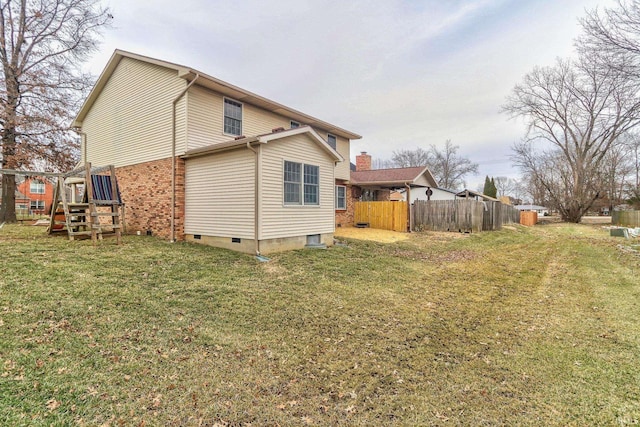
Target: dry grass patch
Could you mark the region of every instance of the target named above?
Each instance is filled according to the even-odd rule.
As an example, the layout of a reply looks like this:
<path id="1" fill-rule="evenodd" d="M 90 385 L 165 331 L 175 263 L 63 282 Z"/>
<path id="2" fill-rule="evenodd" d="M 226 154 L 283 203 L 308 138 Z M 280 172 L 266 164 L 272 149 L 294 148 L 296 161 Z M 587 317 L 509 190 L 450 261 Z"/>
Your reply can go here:
<path id="1" fill-rule="evenodd" d="M 96 245 L 46 237 L 42 228 L 5 226 L 0 232 L 3 262 L 0 266 L 0 418 L 7 425 L 623 425 L 640 422 L 640 377 L 636 367 L 640 351 L 640 291 L 638 259 L 616 250 L 616 241 L 597 228 L 580 225 L 550 225 L 469 235 L 416 233 L 401 241 L 389 243 L 343 237 L 347 245 L 324 250 L 302 250 L 273 255 L 269 263 L 258 263 L 253 257 L 199 245 L 170 244 L 154 238 L 127 236 L 122 247 L 108 240 Z"/>
<path id="2" fill-rule="evenodd" d="M 336 229 L 334 236 L 339 239 L 344 238 L 364 240 L 368 240 L 383 243 L 392 243 L 409 239 L 411 235 L 408 233 L 404 233 L 387 230 L 368 228 L 346 227 L 341 227 Z"/>

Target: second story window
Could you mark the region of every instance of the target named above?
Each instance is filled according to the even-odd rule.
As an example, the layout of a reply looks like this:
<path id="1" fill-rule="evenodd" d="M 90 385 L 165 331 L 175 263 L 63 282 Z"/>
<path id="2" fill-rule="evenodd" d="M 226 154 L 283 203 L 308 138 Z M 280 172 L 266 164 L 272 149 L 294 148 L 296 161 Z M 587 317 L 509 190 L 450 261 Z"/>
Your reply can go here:
<path id="1" fill-rule="evenodd" d="M 32 180 L 30 183 L 30 193 L 35 194 L 44 194 L 45 192 L 45 183 L 39 180 Z"/>
<path id="2" fill-rule="evenodd" d="M 328 134 L 327 137 L 327 141 L 330 146 L 335 150 L 336 150 L 337 145 L 336 140 L 336 136 L 332 135 L 333 134 Z"/>
<path id="3" fill-rule="evenodd" d="M 242 135 L 242 104 L 238 102 L 224 98 L 224 133 L 232 135 Z"/>
<path id="4" fill-rule="evenodd" d="M 290 127 L 291 129 L 298 128 L 300 127 L 300 123 L 292 120 L 290 122 Z"/>

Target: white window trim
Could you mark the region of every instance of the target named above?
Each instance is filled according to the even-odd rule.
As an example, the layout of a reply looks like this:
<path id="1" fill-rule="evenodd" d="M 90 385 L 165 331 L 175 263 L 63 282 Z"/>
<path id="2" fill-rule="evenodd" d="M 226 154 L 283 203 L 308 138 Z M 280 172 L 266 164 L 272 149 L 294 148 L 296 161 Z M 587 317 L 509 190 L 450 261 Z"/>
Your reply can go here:
<path id="1" fill-rule="evenodd" d="M 29 183 L 29 192 L 32 194 L 45 194 L 46 192 L 46 185 L 44 181 L 38 180 L 31 180 Z M 40 185 L 37 185 L 42 187 L 42 191 L 32 191 L 33 187 L 31 187 L 35 184 L 39 184 Z"/>
<path id="2" fill-rule="evenodd" d="M 347 210 L 347 190 L 346 186 L 342 185 L 336 185 L 335 192 L 335 210 Z M 344 207 L 340 207 L 338 204 L 338 188 L 343 188 L 344 190 Z"/>
<path id="3" fill-rule="evenodd" d="M 282 202 L 284 207 L 289 208 L 319 208 L 321 204 L 320 202 L 321 198 L 321 186 L 320 165 L 305 163 L 301 161 L 288 160 L 284 159 L 282 163 L 282 186 L 281 184 L 282 192 Z M 298 184 L 300 185 L 300 202 L 298 203 L 286 202 L 285 198 L 284 183 L 285 185 L 284 176 L 285 166 L 286 162 L 300 164 L 300 176 L 301 180 Z M 317 203 L 305 203 L 304 198 L 304 188 L 305 184 L 304 179 L 304 166 L 312 166 L 318 168 L 318 182 L 317 186 L 318 190 L 318 198 Z"/>
<path id="4" fill-rule="evenodd" d="M 235 99 L 228 97 L 223 97 L 222 120 L 222 131 L 223 135 L 234 137 L 234 138 L 243 135 L 244 125 L 245 114 L 244 109 L 244 103 Z M 227 133 L 225 131 L 225 101 L 228 100 L 240 104 L 241 108 L 242 118 L 240 121 L 240 132 L 238 135 Z"/>
<path id="5" fill-rule="evenodd" d="M 44 200 L 30 200 L 30 210 L 36 211 L 43 210 L 46 208 L 46 202 L 45 204 Z M 35 203 L 36 207 L 32 207 Z"/>

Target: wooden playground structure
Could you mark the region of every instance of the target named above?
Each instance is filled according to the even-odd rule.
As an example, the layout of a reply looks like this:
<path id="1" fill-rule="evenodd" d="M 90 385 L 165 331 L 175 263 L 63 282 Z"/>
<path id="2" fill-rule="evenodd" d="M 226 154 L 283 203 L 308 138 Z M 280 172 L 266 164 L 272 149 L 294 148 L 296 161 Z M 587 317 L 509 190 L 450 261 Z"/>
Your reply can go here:
<path id="1" fill-rule="evenodd" d="M 106 234 L 114 234 L 119 245 L 122 241 L 123 215 L 123 205 L 119 192 L 114 166 L 98 167 L 92 167 L 89 162 L 84 165 L 58 177 L 58 181 L 54 193 L 54 197 L 48 230 L 48 234 L 66 232 L 71 240 L 81 237 L 90 237 L 95 242 Z"/>
<path id="2" fill-rule="evenodd" d="M 55 187 L 47 234 L 66 233 L 71 241 L 81 238 L 91 238 L 93 242 L 101 241 L 105 235 L 112 235 L 116 237 L 117 244 L 122 244 L 122 231 L 124 227 L 124 205 L 120 196 L 114 166 L 92 167 L 91 163 L 88 162 L 67 173 L 53 173 L 26 171 L 0 170 L 0 172 L 18 175 L 55 177 L 57 181 Z"/>

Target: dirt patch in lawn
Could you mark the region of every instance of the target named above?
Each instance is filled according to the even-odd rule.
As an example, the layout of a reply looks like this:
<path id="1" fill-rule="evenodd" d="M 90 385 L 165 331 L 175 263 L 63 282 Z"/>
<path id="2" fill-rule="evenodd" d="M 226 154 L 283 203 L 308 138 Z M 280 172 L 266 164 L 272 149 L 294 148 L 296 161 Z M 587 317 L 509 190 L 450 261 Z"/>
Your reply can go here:
<path id="1" fill-rule="evenodd" d="M 408 233 L 397 232 L 393 231 L 369 228 L 343 227 L 335 228 L 334 236 L 337 238 L 346 238 L 375 241 L 383 243 L 392 243 L 409 239 L 411 235 Z"/>
<path id="2" fill-rule="evenodd" d="M 436 232 L 432 231 L 418 232 L 411 233 L 369 228 L 343 227 L 335 228 L 334 237 L 338 239 L 343 238 L 348 238 L 374 241 L 382 243 L 393 243 L 410 239 L 423 239 L 431 242 L 436 241 L 449 241 L 470 236 L 470 234 L 453 232 Z"/>

